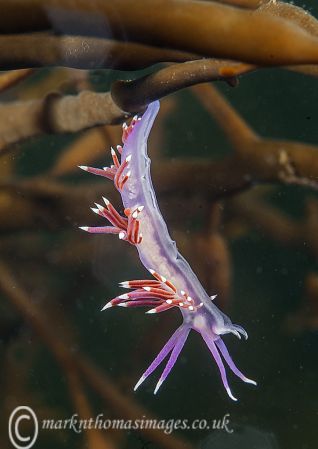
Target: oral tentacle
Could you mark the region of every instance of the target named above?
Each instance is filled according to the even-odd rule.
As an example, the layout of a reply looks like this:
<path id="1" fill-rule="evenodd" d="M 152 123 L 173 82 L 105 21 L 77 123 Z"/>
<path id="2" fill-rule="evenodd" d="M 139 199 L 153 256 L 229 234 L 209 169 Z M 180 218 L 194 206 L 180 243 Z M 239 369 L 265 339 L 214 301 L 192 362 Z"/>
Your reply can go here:
<path id="1" fill-rule="evenodd" d="M 163 383 L 169 374 L 175 364 L 182 349 L 187 339 L 188 335 L 190 331 L 190 328 L 186 327 L 185 327 L 178 337 L 174 347 L 172 350 L 171 354 L 163 372 L 155 388 L 154 393 L 155 394 L 157 393 L 160 387 Z"/>
<path id="2" fill-rule="evenodd" d="M 220 372 L 222 381 L 225 388 L 229 396 L 232 400 L 237 401 L 237 400 L 232 393 L 228 383 L 226 372 L 225 368 L 217 348 L 213 340 L 212 336 L 206 333 L 207 332 L 202 332 L 201 334 L 208 347 L 214 358 L 215 362 L 216 362 Z"/>
<path id="3" fill-rule="evenodd" d="M 219 339 L 215 340 L 215 343 L 221 354 L 228 365 L 229 367 L 235 375 L 245 382 L 251 384 L 256 385 L 258 384 L 254 381 L 248 378 L 238 369 L 229 353 L 227 348 L 225 344 L 220 337 Z"/>
<path id="4" fill-rule="evenodd" d="M 143 374 L 136 384 L 134 388 L 135 392 L 139 387 L 146 379 L 149 375 L 150 376 L 153 372 L 166 357 L 171 351 L 174 347 L 177 340 L 183 330 L 183 325 L 181 325 L 173 334 L 161 350 L 147 369 Z"/>

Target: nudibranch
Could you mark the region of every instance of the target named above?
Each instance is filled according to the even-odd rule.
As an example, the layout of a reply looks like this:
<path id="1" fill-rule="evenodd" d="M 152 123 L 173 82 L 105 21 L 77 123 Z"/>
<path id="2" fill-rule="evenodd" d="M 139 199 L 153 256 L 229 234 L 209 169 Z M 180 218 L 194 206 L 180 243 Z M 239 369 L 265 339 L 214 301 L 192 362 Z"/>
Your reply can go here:
<path id="1" fill-rule="evenodd" d="M 141 306 L 152 307 L 145 313 L 158 313 L 177 307 L 182 312 L 183 323 L 173 334 L 135 385 L 135 391 L 170 353 L 168 361 L 154 391 L 156 393 L 172 369 L 183 347 L 191 329 L 199 333 L 207 345 L 214 358 L 219 369 L 224 386 L 231 399 L 236 400 L 230 389 L 223 360 L 224 360 L 235 375 L 245 382 L 257 385 L 254 381 L 246 377 L 235 365 L 221 337 L 225 334 L 232 333 L 238 338 L 247 337 L 247 332 L 240 326 L 235 324 L 212 302 L 216 295 L 211 297 L 207 294 L 196 276 L 187 262 L 178 251 L 175 242 L 171 239 L 165 222 L 159 209 L 150 174 L 150 160 L 147 153 L 147 140 L 154 121 L 159 109 L 159 102 L 157 101 L 149 105 L 142 117 L 134 117 L 129 126 L 123 124 L 123 145 L 117 145 L 117 153 L 112 147 L 111 152 L 113 165 L 100 169 L 84 166 L 79 167 L 85 171 L 111 179 L 121 196 L 124 207 L 123 217 L 107 199 L 103 198 L 105 205 L 96 204 L 96 208 L 92 208 L 93 212 L 108 220 L 111 226 L 93 227 L 81 227 L 82 230 L 92 233 L 117 234 L 120 239 L 136 246 L 141 262 L 151 275 L 152 279 L 126 281 L 119 284 L 124 288 L 131 290 L 127 293 L 121 294 L 106 304 L 102 310 L 117 306 L 130 308 Z"/>

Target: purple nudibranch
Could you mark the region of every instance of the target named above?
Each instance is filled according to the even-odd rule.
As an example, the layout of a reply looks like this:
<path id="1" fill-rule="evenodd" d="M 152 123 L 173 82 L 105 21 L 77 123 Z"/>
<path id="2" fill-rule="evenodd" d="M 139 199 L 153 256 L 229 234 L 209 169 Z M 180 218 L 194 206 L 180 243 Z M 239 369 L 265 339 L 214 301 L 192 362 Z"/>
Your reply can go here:
<path id="1" fill-rule="evenodd" d="M 177 306 L 183 315 L 183 323 L 174 333 L 135 385 L 135 391 L 166 357 L 171 354 L 154 391 L 156 393 L 172 369 L 183 347 L 191 328 L 199 333 L 207 345 L 215 360 L 219 369 L 224 387 L 231 399 L 236 400 L 230 389 L 223 360 L 237 377 L 245 382 L 257 385 L 254 381 L 246 377 L 235 365 L 220 335 L 231 333 L 241 339 L 241 335 L 247 339 L 247 333 L 241 326 L 233 324 L 229 318 L 212 302 L 216 295 L 211 297 L 207 294 L 186 260 L 181 256 L 170 236 L 165 222 L 159 209 L 150 174 L 150 160 L 147 154 L 147 140 L 159 108 L 159 100 L 149 105 L 142 117 L 134 117 L 129 126 L 123 124 L 123 146 L 117 145 L 117 153 L 112 147 L 111 152 L 113 165 L 99 169 L 81 166 L 83 170 L 113 180 L 115 185 L 121 196 L 124 207 L 124 216 L 120 215 L 110 202 L 104 197 L 105 207 L 97 204 L 93 211 L 108 220 L 111 226 L 93 227 L 80 227 L 85 231 L 93 233 L 108 233 L 117 234 L 119 239 L 127 241 L 137 248 L 141 262 L 153 277 L 150 279 L 121 282 L 121 286 L 132 291 L 116 297 L 106 304 L 102 310 L 115 306 L 127 307 L 146 306 L 152 307 L 147 313 L 158 313 Z"/>

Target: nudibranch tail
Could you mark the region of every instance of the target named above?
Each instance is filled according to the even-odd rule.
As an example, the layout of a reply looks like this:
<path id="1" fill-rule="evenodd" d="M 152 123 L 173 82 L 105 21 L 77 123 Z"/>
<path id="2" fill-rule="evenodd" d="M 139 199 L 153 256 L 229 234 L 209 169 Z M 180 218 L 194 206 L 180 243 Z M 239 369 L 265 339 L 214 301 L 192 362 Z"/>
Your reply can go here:
<path id="1" fill-rule="evenodd" d="M 137 307 L 151 307 L 146 313 L 159 313 L 176 307 L 182 312 L 183 323 L 170 338 L 137 383 L 135 391 L 168 355 L 168 361 L 156 386 L 154 393 L 158 391 L 176 362 L 191 329 L 201 334 L 211 353 L 219 369 L 224 386 L 231 399 L 236 400 L 230 389 L 223 360 L 237 377 L 247 383 L 256 384 L 241 373 L 234 363 L 224 343 L 221 339 L 221 335 L 232 333 L 238 338 L 247 337 L 246 331 L 240 326 L 233 324 L 230 319 L 217 308 L 213 301 L 216 295 L 209 297 L 189 265 L 178 251 L 175 242 L 171 239 L 165 222 L 161 214 L 153 187 L 150 172 L 150 160 L 147 153 L 147 141 L 152 126 L 159 109 L 159 102 L 157 101 L 149 105 L 142 117 L 135 116 L 129 125 L 123 124 L 122 144 L 111 150 L 112 165 L 101 169 L 84 166 L 80 166 L 84 171 L 110 179 L 120 194 L 125 209 L 122 216 L 107 199 L 103 198 L 105 206 L 98 204 L 91 210 L 99 216 L 108 221 L 108 226 L 81 227 L 82 230 L 92 233 L 116 234 L 120 239 L 128 242 L 136 247 L 141 262 L 154 278 L 126 281 L 120 283 L 121 287 L 131 290 L 114 298 L 105 305 L 102 310 L 117 306 L 126 308 Z"/>

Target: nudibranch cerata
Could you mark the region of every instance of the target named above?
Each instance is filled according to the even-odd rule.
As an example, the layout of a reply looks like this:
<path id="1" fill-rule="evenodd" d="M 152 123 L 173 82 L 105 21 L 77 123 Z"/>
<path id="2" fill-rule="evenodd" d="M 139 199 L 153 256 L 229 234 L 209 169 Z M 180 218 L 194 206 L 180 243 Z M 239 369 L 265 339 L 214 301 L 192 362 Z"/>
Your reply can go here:
<path id="1" fill-rule="evenodd" d="M 246 377 L 235 365 L 221 337 L 225 334 L 231 333 L 239 338 L 243 337 L 247 338 L 247 333 L 241 326 L 234 324 L 213 302 L 214 296 L 208 296 L 198 279 L 187 262 L 178 251 L 175 242 L 171 239 L 165 222 L 159 209 L 150 174 L 150 160 L 147 154 L 147 140 L 159 108 L 159 102 L 157 101 L 149 105 L 142 117 L 134 117 L 129 126 L 123 124 L 123 146 L 117 145 L 117 153 L 112 147 L 111 152 L 113 165 L 100 169 L 84 166 L 79 167 L 85 171 L 111 179 L 121 196 L 124 207 L 124 217 L 119 213 L 107 199 L 103 198 L 105 205 L 96 204 L 97 208 L 91 208 L 95 213 L 107 219 L 111 226 L 93 227 L 80 227 L 85 231 L 93 233 L 117 234 L 120 239 L 136 246 L 141 262 L 151 275 L 152 279 L 125 281 L 120 286 L 131 290 L 127 293 L 121 294 L 106 304 L 102 311 L 115 306 L 128 307 L 146 306 L 152 308 L 146 313 L 158 313 L 176 307 L 182 312 L 183 322 L 160 351 L 135 386 L 135 391 L 170 353 L 168 361 L 154 391 L 156 393 L 172 369 L 183 347 L 191 328 L 200 334 L 211 352 L 218 366 L 224 386 L 231 399 L 236 400 L 230 389 L 223 360 L 237 377 L 245 382 L 257 385 L 254 381 Z"/>

